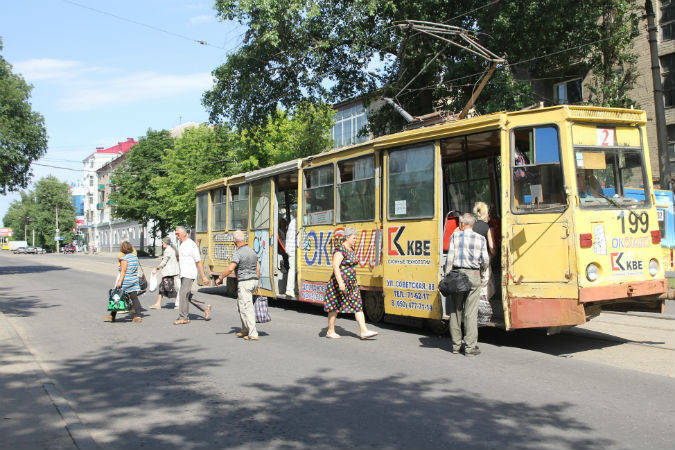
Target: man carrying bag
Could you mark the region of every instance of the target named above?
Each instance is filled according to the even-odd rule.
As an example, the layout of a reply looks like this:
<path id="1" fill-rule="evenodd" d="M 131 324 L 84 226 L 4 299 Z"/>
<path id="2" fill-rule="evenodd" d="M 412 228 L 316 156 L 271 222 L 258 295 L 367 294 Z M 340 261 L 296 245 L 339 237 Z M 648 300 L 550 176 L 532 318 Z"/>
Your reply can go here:
<path id="1" fill-rule="evenodd" d="M 489 257 L 485 238 L 472 230 L 476 218 L 472 214 L 466 213 L 460 217 L 459 229 L 454 232 L 450 239 L 446 263 L 446 275 L 440 284 L 447 285 L 448 291 L 452 293 L 447 298 L 450 318 L 449 325 L 452 342 L 452 353 L 460 353 L 462 341 L 462 319 L 464 323 L 465 334 L 464 339 L 465 344 L 464 355 L 469 356 L 475 356 L 481 353 L 477 345 L 478 330 L 477 326 L 478 308 L 481 286 L 487 283 L 487 273 L 486 269 L 489 263 Z"/>

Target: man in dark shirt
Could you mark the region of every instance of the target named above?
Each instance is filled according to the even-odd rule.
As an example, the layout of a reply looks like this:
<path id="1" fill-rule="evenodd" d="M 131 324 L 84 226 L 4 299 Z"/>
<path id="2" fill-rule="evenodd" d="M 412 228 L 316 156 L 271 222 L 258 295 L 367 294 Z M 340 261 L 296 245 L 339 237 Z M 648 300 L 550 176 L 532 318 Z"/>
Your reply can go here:
<path id="1" fill-rule="evenodd" d="M 260 277 L 260 267 L 257 255 L 254 250 L 247 245 L 244 233 L 238 230 L 233 233 L 234 243 L 236 247 L 232 255 L 231 263 L 221 274 L 216 281 L 216 285 L 221 284 L 223 279 L 233 272 L 235 272 L 238 282 L 238 305 L 242 327 L 242 331 L 237 333 L 237 337 L 243 337 L 246 341 L 259 340 L 258 333 L 256 328 L 255 313 L 253 303 L 253 293 L 258 289 L 258 281 Z"/>

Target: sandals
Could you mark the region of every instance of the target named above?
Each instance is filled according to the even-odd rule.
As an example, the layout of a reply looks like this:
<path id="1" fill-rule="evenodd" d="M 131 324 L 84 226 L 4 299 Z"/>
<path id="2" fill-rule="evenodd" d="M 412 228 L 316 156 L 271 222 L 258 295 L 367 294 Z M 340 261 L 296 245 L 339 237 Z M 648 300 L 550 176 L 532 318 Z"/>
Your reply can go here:
<path id="1" fill-rule="evenodd" d="M 240 338 L 248 336 L 248 333 L 246 332 L 238 332 L 237 331 L 236 336 Z"/>
<path id="2" fill-rule="evenodd" d="M 185 319 L 179 319 L 175 321 L 172 323 L 175 325 L 189 324 L 190 322 L 189 320 Z"/>
<path id="3" fill-rule="evenodd" d="M 249 341 L 258 341 L 259 339 L 259 337 L 257 336 L 247 336 L 249 335 L 245 336 L 244 335 L 243 339 Z"/>
<path id="4" fill-rule="evenodd" d="M 361 336 L 361 340 L 366 340 L 370 338 L 374 337 L 378 335 L 378 332 L 373 331 L 369 331 L 362 335 Z"/>
<path id="5" fill-rule="evenodd" d="M 210 319 L 210 315 L 212 307 L 211 305 L 206 305 L 204 313 L 204 319 L 205 321 L 209 321 Z"/>
<path id="6" fill-rule="evenodd" d="M 151 309 L 161 309 L 161 305 L 152 305 L 147 308 Z"/>
<path id="7" fill-rule="evenodd" d="M 341 339 L 339 338 L 343 337 L 336 333 L 327 333 L 326 336 L 326 338 L 333 339 Z"/>

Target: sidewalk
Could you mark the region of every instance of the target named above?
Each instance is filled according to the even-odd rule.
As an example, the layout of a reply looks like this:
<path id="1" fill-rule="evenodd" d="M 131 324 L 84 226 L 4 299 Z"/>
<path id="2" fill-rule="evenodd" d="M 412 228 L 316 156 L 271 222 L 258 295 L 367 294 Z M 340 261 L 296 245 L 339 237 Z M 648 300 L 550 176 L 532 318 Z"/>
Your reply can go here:
<path id="1" fill-rule="evenodd" d="M 20 449 L 50 448 L 57 449 L 77 449 L 96 448 L 96 445 L 56 386 L 47 377 L 5 315 L 0 312 L 0 346 L 3 350 L 0 360 L 0 440 L 0 446 L 7 448 Z"/>

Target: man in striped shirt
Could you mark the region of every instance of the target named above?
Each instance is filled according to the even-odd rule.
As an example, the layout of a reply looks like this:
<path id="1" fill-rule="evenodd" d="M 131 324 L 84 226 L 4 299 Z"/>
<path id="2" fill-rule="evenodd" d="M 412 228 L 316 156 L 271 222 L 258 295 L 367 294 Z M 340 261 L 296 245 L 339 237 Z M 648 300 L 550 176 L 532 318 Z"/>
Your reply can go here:
<path id="1" fill-rule="evenodd" d="M 470 291 L 452 295 L 447 299 L 450 318 L 449 325 L 452 342 L 452 353 L 460 353 L 462 341 L 462 318 L 464 322 L 465 333 L 464 338 L 465 345 L 464 354 L 468 356 L 475 356 L 480 354 L 477 344 L 478 331 L 477 326 L 478 308 L 481 286 L 487 283 L 487 273 L 486 269 L 489 264 L 489 258 L 486 239 L 472 230 L 476 218 L 472 214 L 466 213 L 460 217 L 459 228 L 452 234 L 449 244 L 446 263 L 446 275 L 450 270 L 455 269 L 466 275 L 471 285 Z"/>

